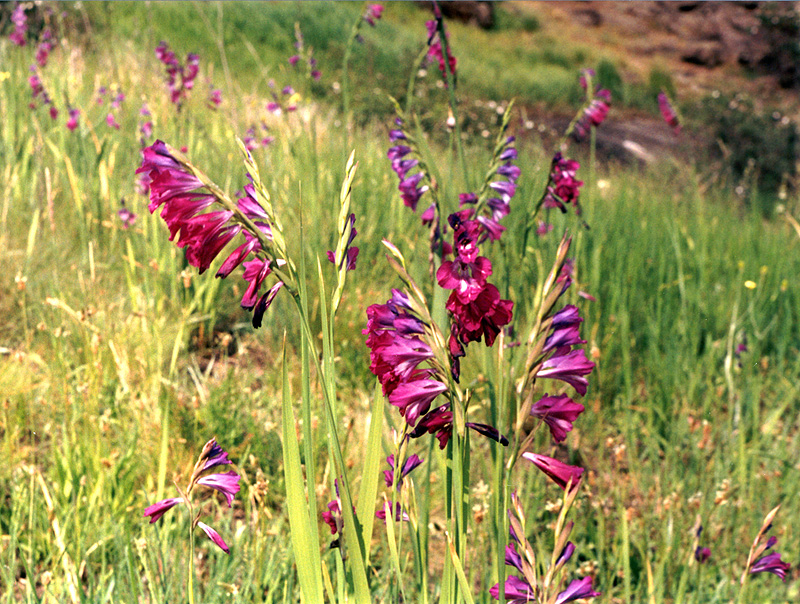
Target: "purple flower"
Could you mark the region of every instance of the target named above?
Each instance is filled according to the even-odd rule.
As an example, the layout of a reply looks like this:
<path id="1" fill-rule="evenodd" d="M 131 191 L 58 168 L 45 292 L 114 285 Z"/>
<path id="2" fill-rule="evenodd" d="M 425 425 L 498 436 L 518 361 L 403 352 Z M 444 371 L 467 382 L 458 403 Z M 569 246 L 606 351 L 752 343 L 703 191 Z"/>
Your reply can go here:
<path id="1" fill-rule="evenodd" d="M 584 410 L 584 405 L 575 402 L 566 395 L 550 396 L 546 394 L 531 407 L 530 414 L 541 419 L 548 425 L 553 439 L 557 442 L 561 442 L 565 439 L 568 432 L 572 430 L 572 424 Z"/>
<path id="2" fill-rule="evenodd" d="M 556 379 L 563 381 L 571 385 L 580 395 L 586 395 L 588 380 L 584 377 L 593 371 L 595 364 L 587 359 L 583 349 L 577 349 L 562 355 L 554 355 L 545 360 L 537 373 L 537 377 Z"/>
<path id="3" fill-rule="evenodd" d="M 611 94 L 607 89 L 602 89 L 596 92 L 595 96 L 590 103 L 586 106 L 582 115 L 575 124 L 572 134 L 577 141 L 584 140 L 589 133 L 592 126 L 597 127 L 606 119 L 610 108 Z"/>
<path id="4" fill-rule="evenodd" d="M 108 113 L 106 117 L 106 119 L 107 125 L 118 130 L 120 127 L 119 122 L 118 124 L 115 118 L 115 117 L 112 113 Z"/>
<path id="5" fill-rule="evenodd" d="M 296 66 L 300 59 L 299 55 L 294 55 L 288 58 L 289 65 Z"/>
<path id="6" fill-rule="evenodd" d="M 346 270 L 355 270 L 356 266 L 356 262 L 359 251 L 359 247 L 350 247 L 357 233 L 357 231 L 354 226 L 355 220 L 355 214 L 351 213 L 349 218 L 351 227 L 348 240 L 344 248 L 344 253 L 341 261 L 337 269 L 340 269 L 342 264 L 346 262 Z M 327 253 L 327 257 L 330 262 L 335 264 L 335 252 L 330 250 Z"/>
<path id="7" fill-rule="evenodd" d="M 677 113 L 674 108 L 667 95 L 662 91 L 659 93 L 657 98 L 659 109 L 665 122 L 671 127 L 676 135 L 680 133 L 681 127 Z"/>
<path id="8" fill-rule="evenodd" d="M 408 475 L 410 472 L 423 463 L 423 460 L 419 458 L 416 454 L 413 454 L 407 458 L 403 464 L 400 475 L 398 478 L 397 487 L 400 488 L 404 477 Z M 394 473 L 395 469 L 394 462 L 394 454 L 387 456 L 387 462 L 391 469 L 383 471 L 385 483 L 387 488 L 391 488 L 394 478 Z"/>
<path id="9" fill-rule="evenodd" d="M 504 596 L 507 604 L 525 604 L 531 602 L 535 602 L 535 592 L 528 582 L 516 576 L 507 576 L 504 587 Z M 495 600 L 499 600 L 499 584 L 497 584 L 490 589 L 490 593 Z"/>
<path id="10" fill-rule="evenodd" d="M 419 420 L 414 430 L 409 433 L 410 438 L 419 438 L 426 433 L 434 434 L 439 442 L 440 450 L 445 448 L 452 434 L 452 413 L 448 402 L 430 411 Z M 505 446 L 509 443 L 508 439 L 492 426 L 485 424 L 473 422 L 466 422 L 465 426 Z"/>
<path id="11" fill-rule="evenodd" d="M 221 465 L 233 464 L 228 458 L 228 454 L 217 442 L 215 438 L 212 438 L 204 447 L 200 460 L 203 464 L 198 471 L 205 471 Z"/>
<path id="12" fill-rule="evenodd" d="M 403 510 L 400 502 L 395 502 L 395 521 L 409 521 L 410 519 L 407 513 Z M 386 507 L 392 508 L 391 506 L 387 501 L 386 504 L 378 510 L 377 510 L 375 514 L 376 518 L 383 520 L 385 523 L 386 517 Z"/>
<path id="13" fill-rule="evenodd" d="M 74 131 L 78 126 L 78 119 L 80 115 L 80 109 L 69 109 L 68 116 L 69 114 L 69 118 L 66 124 L 67 130 Z"/>
<path id="14" fill-rule="evenodd" d="M 49 54 L 54 47 L 52 31 L 48 28 L 45 28 L 42 32 L 40 42 L 37 48 L 35 59 L 38 65 L 43 68 L 47 65 Z"/>
<path id="15" fill-rule="evenodd" d="M 160 519 L 164 514 L 167 511 L 176 505 L 185 502 L 182 497 L 170 498 L 162 500 L 148 507 L 144 511 L 144 517 L 151 516 L 150 523 L 154 523 Z"/>
<path id="16" fill-rule="evenodd" d="M 576 209 L 576 213 L 580 214 L 578 202 L 581 187 L 584 183 L 574 178 L 580 165 L 577 161 L 564 158 L 559 151 L 554 156 L 551 165 L 551 170 L 548 184 L 543 202 L 544 208 L 558 208 L 563 212 L 567 211 L 565 205 L 572 203 Z"/>
<path id="17" fill-rule="evenodd" d="M 601 595 L 601 592 L 595 592 L 592 588 L 592 577 L 588 576 L 581 579 L 577 579 L 572 581 L 566 590 L 558 594 L 554 604 L 564 604 L 575 600 L 582 599 L 593 598 Z"/>
<path id="18" fill-rule="evenodd" d="M 363 18 L 370 26 L 375 27 L 376 21 L 380 20 L 384 7 L 380 4 L 371 4 L 367 6 L 367 9 L 363 16 Z"/>
<path id="19" fill-rule="evenodd" d="M 210 540 L 223 550 L 226 554 L 230 554 L 230 551 L 227 545 L 217 531 L 211 527 L 202 522 L 198 521 L 197 525 L 203 530 Z"/>
<path id="20" fill-rule="evenodd" d="M 26 45 L 27 19 L 24 6 L 22 3 L 18 3 L 14 9 L 11 16 L 11 20 L 14 24 L 14 30 L 9 37 L 14 44 L 21 47 Z"/>
<path id="21" fill-rule="evenodd" d="M 124 206 L 124 202 L 121 208 L 117 211 L 118 216 L 122 222 L 123 228 L 127 229 L 135 223 L 137 218 L 137 215 Z"/>
<path id="22" fill-rule="evenodd" d="M 569 465 L 552 458 L 532 452 L 525 452 L 521 456 L 530 461 L 541 470 L 559 486 L 565 490 L 570 479 L 572 484 L 571 490 L 574 490 L 578 485 L 584 470 L 583 468 Z"/>
<path id="23" fill-rule="evenodd" d="M 708 561 L 711 557 L 712 553 L 710 548 L 697 546 L 694 553 L 694 557 L 696 561 L 702 564 Z"/>
<path id="24" fill-rule="evenodd" d="M 226 499 L 230 508 L 235 495 L 240 489 L 238 484 L 240 477 L 235 471 L 232 470 L 225 473 L 217 473 L 204 476 L 198 479 L 196 483 L 212 488 L 222 493 Z"/>
<path id="25" fill-rule="evenodd" d="M 454 79 L 456 75 L 456 67 L 457 61 L 450 51 L 449 44 L 447 50 L 447 65 L 446 67 L 444 53 L 438 30 L 437 20 L 431 20 L 426 22 L 426 26 L 428 33 L 428 49 L 427 56 L 429 60 L 438 60 L 439 69 L 443 77 L 446 79 L 446 71 L 449 66 L 449 71 Z M 445 37 L 449 39 L 449 34 L 446 32 Z"/>
<path id="26" fill-rule="evenodd" d="M 781 561 L 781 554 L 776 551 L 761 557 L 753 564 L 750 570 L 750 574 L 755 574 L 763 572 L 768 572 L 780 577 L 784 583 L 786 579 L 786 573 L 791 569 L 791 564 Z M 774 542 L 773 540 L 772 543 L 767 545 L 769 549 Z"/>
<path id="27" fill-rule="evenodd" d="M 553 230 L 553 225 L 549 223 L 543 221 L 539 221 L 536 231 L 536 234 L 540 237 L 542 237 Z"/>

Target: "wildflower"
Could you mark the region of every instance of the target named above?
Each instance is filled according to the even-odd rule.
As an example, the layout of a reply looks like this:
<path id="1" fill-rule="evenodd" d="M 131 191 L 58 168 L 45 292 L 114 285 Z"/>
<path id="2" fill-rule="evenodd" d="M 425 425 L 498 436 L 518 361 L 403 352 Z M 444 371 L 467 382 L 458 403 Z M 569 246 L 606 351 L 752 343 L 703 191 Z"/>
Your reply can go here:
<path id="1" fill-rule="evenodd" d="M 429 60 L 438 60 L 440 72 L 445 79 L 446 86 L 447 71 L 448 67 L 450 73 L 455 81 L 456 73 L 456 58 L 452 55 L 448 44 L 447 53 L 447 68 L 445 65 L 445 59 L 439 32 L 438 25 L 439 20 L 435 20 L 426 21 L 426 26 L 428 33 L 428 49 L 427 56 Z M 449 34 L 445 33 L 446 38 L 449 38 Z M 444 27 L 442 23 L 442 31 Z"/>
<path id="2" fill-rule="evenodd" d="M 697 546 L 694 553 L 694 557 L 696 561 L 702 564 L 708 561 L 711 557 L 711 552 L 710 548 L 706 547 Z"/>
<path id="3" fill-rule="evenodd" d="M 414 425 L 418 418 L 427 413 L 433 400 L 439 395 L 447 391 L 447 387 L 435 371 L 417 368 L 421 363 L 432 360 L 434 355 L 426 335 L 426 325 L 411 308 L 408 297 L 402 292 L 393 289 L 393 297 L 384 304 L 370 306 L 367 310 L 368 321 L 363 333 L 367 336 L 367 345 L 370 349 L 370 370 L 377 376 L 390 403 L 399 408 L 401 414 L 409 425 Z"/>
<path id="4" fill-rule="evenodd" d="M 202 522 L 198 520 L 197 526 L 201 528 L 213 543 L 214 543 L 223 550 L 226 554 L 230 554 L 230 549 L 216 530 Z"/>
<path id="5" fill-rule="evenodd" d="M 419 438 L 426 433 L 435 435 L 439 443 L 440 450 L 445 448 L 452 434 L 452 415 L 449 402 L 432 410 L 423 416 L 417 424 L 414 430 L 409 433 L 409 438 Z M 495 428 L 487 424 L 466 421 L 465 426 L 480 434 L 505 446 L 509 443 L 508 439 Z"/>
<path id="6" fill-rule="evenodd" d="M 349 219 L 350 221 L 350 232 L 349 237 L 344 249 L 344 254 L 342 260 L 347 262 L 346 266 L 347 270 L 354 270 L 356 267 L 356 262 L 359 251 L 359 247 L 350 247 L 357 233 L 357 231 L 354 226 L 355 220 L 355 214 L 351 214 Z M 327 257 L 330 262 L 335 264 L 335 251 L 327 250 Z"/>
<path id="7" fill-rule="evenodd" d="M 677 113 L 665 92 L 660 91 L 657 98 L 659 109 L 665 122 L 671 127 L 676 135 L 680 133 L 681 127 Z"/>
<path id="8" fill-rule="evenodd" d="M 27 19 L 24 6 L 22 3 L 18 3 L 12 12 L 11 19 L 14 25 L 14 31 L 10 34 L 9 39 L 17 46 L 21 47 L 26 45 Z"/>
<path id="9" fill-rule="evenodd" d="M 178 497 L 176 498 L 167 498 L 147 507 L 144 511 L 144 515 L 145 517 L 149 516 L 151 525 L 157 521 L 170 509 L 176 505 L 184 502 L 184 497 Z"/>
<path id="10" fill-rule="evenodd" d="M 610 91 L 606 89 L 602 89 L 596 92 L 595 96 L 584 109 L 583 113 L 574 125 L 572 134 L 576 140 L 580 142 L 586 138 L 590 131 L 591 127 L 598 127 L 606 118 L 610 109 L 611 95 Z"/>
<path id="11" fill-rule="evenodd" d="M 197 479 L 196 484 L 200 484 L 216 490 L 223 494 L 226 498 L 229 507 L 231 507 L 234 497 L 240 488 L 238 484 L 240 477 L 235 471 L 231 471 L 224 473 L 217 473 L 208 475 Z"/>
<path id="12" fill-rule="evenodd" d="M 289 65 L 296 66 L 300 59 L 299 55 L 294 55 L 288 58 Z"/>
<path id="13" fill-rule="evenodd" d="M 52 50 L 54 46 L 52 32 L 49 28 L 45 28 L 42 32 L 39 44 L 37 48 L 35 59 L 38 65 L 43 68 L 47 65 L 49 54 Z"/>
<path id="14" fill-rule="evenodd" d="M 120 129 L 120 126 L 118 122 L 117 122 L 113 113 L 108 113 L 106 117 L 106 122 L 108 126 L 116 129 Z"/>
<path id="15" fill-rule="evenodd" d="M 128 209 L 125 205 L 124 200 L 120 203 L 122 207 L 117 212 L 118 216 L 122 222 L 124 229 L 127 229 L 134 224 L 137 218 L 137 215 Z"/>
<path id="16" fill-rule="evenodd" d="M 120 108 L 122 103 L 125 99 L 124 93 L 120 91 L 114 97 L 111 102 L 111 107 L 116 110 Z"/>
<path id="17" fill-rule="evenodd" d="M 576 349 L 563 354 L 555 354 L 544 361 L 536 376 L 540 378 L 548 378 L 561 380 L 571 385 L 580 395 L 585 395 L 589 381 L 584 377 L 593 371 L 595 364 L 587 359 L 583 349 Z"/>
<path id="18" fill-rule="evenodd" d="M 573 580 L 563 592 L 559 593 L 554 604 L 563 604 L 580 599 L 594 598 L 602 594 L 593 590 L 592 585 L 592 577 L 588 576 L 581 579 Z"/>
<path id="19" fill-rule="evenodd" d="M 167 86 L 170 93 L 170 100 L 180 110 L 183 102 L 192 88 L 199 69 L 199 55 L 192 53 L 187 54 L 185 66 L 181 64 L 174 52 L 170 50 L 166 42 L 162 41 L 156 48 L 155 52 L 157 59 L 165 65 Z"/>
<path id="20" fill-rule="evenodd" d="M 453 290 L 446 303 L 446 307 L 453 317 L 454 327 L 451 331 L 450 341 L 451 350 L 457 349 L 460 344 L 466 345 L 472 341 L 480 341 L 483 337 L 487 346 L 491 347 L 501 328 L 511 321 L 513 301 L 501 300 L 498 289 L 486 281 L 493 271 L 489 259 L 478 255 L 478 238 L 483 229 L 481 223 L 468 218 L 473 211 L 468 209 L 451 215 L 448 220 L 454 231 L 454 247 L 456 258 L 452 261 L 445 261 L 439 268 L 436 275 L 438 284 L 443 288 Z"/>
<path id="21" fill-rule="evenodd" d="M 790 570 L 791 565 L 781 560 L 781 554 L 778 552 L 773 552 L 763 556 L 754 562 L 750 570 L 750 574 L 757 574 L 763 572 L 768 572 L 774 574 L 779 577 L 785 582 L 786 578 L 786 573 Z"/>
<path id="22" fill-rule="evenodd" d="M 230 508 L 235 495 L 239 490 L 239 476 L 235 471 L 230 471 L 223 474 L 211 474 L 200 476 L 204 471 L 232 463 L 227 458 L 227 454 L 218 444 L 215 438 L 211 438 L 204 446 L 196 463 L 184 496 L 164 499 L 144 509 L 144 517 L 150 517 L 150 524 L 154 523 L 161 519 L 165 513 L 177 505 L 184 504 L 189 508 L 190 514 L 194 514 L 190 496 L 194 488 L 198 485 L 204 486 L 223 492 Z M 226 553 L 230 553 L 229 548 L 216 530 L 199 520 L 199 515 L 193 519 L 193 527 L 198 527 L 206 534 L 208 538 Z"/>
<path id="23" fill-rule="evenodd" d="M 572 424 L 584 410 L 584 406 L 574 401 L 566 395 L 551 396 L 546 393 L 540 400 L 531 407 L 530 414 L 535 417 L 539 418 L 547 424 L 553 438 L 557 442 L 561 442 L 565 439 L 568 432 L 572 430 Z"/>
<path id="24" fill-rule="evenodd" d="M 565 158 L 558 152 L 553 156 L 549 181 L 543 201 L 544 208 L 558 208 L 563 212 L 567 211 L 566 204 L 573 204 L 576 209 L 576 213 L 581 214 L 578 202 L 581 187 L 584 183 L 574 178 L 580 165 L 577 161 Z"/>
<path id="25" fill-rule="evenodd" d="M 525 452 L 521 456 L 529 461 L 541 470 L 559 486 L 566 490 L 567 484 L 571 482 L 571 490 L 576 489 L 584 470 L 583 468 L 569 465 L 552 458 L 539 454 L 531 452 Z"/>
<path id="26" fill-rule="evenodd" d="M 363 16 L 363 18 L 370 26 L 375 27 L 376 21 L 380 20 L 384 7 L 380 4 L 371 4 L 367 6 L 366 11 Z"/>
<path id="27" fill-rule="evenodd" d="M 386 155 L 391 162 L 392 170 L 396 173 L 400 181 L 398 187 L 401 194 L 401 201 L 415 212 L 420 199 L 429 189 L 428 184 L 422 184 L 427 177 L 426 171 L 422 170 L 410 175 L 411 170 L 420 166 L 419 158 L 403 159 L 413 151 L 411 146 L 402 143 L 391 146 Z M 389 137 L 391 142 L 404 141 L 408 142 L 409 138 L 403 129 L 403 121 L 399 117 L 394 120 L 397 128 L 390 130 Z M 435 214 L 435 209 L 432 213 L 425 213 L 423 221 L 433 221 Z"/>
<path id="28" fill-rule="evenodd" d="M 177 160 L 169 147 L 160 140 L 143 150 L 143 164 L 136 172 L 147 176 L 141 183 L 150 187 L 150 202 L 148 208 L 152 214 L 163 205 L 161 213 L 170 231 L 170 241 L 178 235 L 177 246 L 186 249 L 187 262 L 204 272 L 214 259 L 235 236 L 243 232 L 242 224 L 234 219 L 234 212 L 228 209 L 203 213 L 219 200 L 187 166 Z M 270 261 L 258 256 L 263 251 L 255 234 L 244 231 L 245 242 L 230 254 L 217 273 L 217 277 L 225 278 L 243 262 L 245 267 L 244 277 L 249 283 L 241 302 L 242 307 L 253 311 L 253 326 L 260 327 L 265 312 L 283 286 L 280 280 L 264 294 L 259 296 L 259 289 L 273 269 L 285 265 L 285 261 L 280 259 Z M 256 199 L 253 185 L 248 183 L 245 187 L 245 197 L 238 200 L 236 205 L 243 214 L 248 217 L 267 239 L 271 241 L 271 228 L 267 221 L 267 215 Z M 251 253 L 257 255 L 253 260 L 244 262 Z"/>
<path id="29" fill-rule="evenodd" d="M 423 463 L 423 460 L 419 458 L 416 454 L 413 454 L 404 461 L 400 474 L 397 479 L 397 488 L 401 487 L 404 477 L 406 476 L 417 467 Z M 387 488 L 391 488 L 394 480 L 395 466 L 394 464 L 395 458 L 393 454 L 388 456 L 386 460 L 390 468 L 389 470 L 384 470 L 384 480 Z"/>
<path id="30" fill-rule="evenodd" d="M 504 597 L 507 604 L 523 604 L 536 601 L 534 590 L 528 582 L 516 576 L 512 575 L 506 578 L 504 589 Z M 495 600 L 499 600 L 499 584 L 497 584 L 490 589 L 490 593 Z"/>
<path id="31" fill-rule="evenodd" d="M 66 124 L 67 130 L 74 131 L 78 126 L 78 119 L 80 115 L 80 110 L 75 108 L 68 110 L 69 119 Z"/>
<path id="32" fill-rule="evenodd" d="M 545 236 L 545 235 L 553 230 L 553 225 L 549 223 L 543 221 L 539 221 L 536 231 L 536 234 L 541 237 Z"/>
<path id="33" fill-rule="evenodd" d="M 209 94 L 207 104 L 209 108 L 214 109 L 218 108 L 222 104 L 221 89 L 212 89 Z"/>
<path id="34" fill-rule="evenodd" d="M 403 521 L 409 522 L 410 518 L 407 513 L 403 510 L 400 502 L 395 502 L 395 514 L 394 518 L 396 522 Z M 391 509 L 391 504 L 387 501 L 383 507 L 376 511 L 375 516 L 385 522 L 387 509 Z"/>

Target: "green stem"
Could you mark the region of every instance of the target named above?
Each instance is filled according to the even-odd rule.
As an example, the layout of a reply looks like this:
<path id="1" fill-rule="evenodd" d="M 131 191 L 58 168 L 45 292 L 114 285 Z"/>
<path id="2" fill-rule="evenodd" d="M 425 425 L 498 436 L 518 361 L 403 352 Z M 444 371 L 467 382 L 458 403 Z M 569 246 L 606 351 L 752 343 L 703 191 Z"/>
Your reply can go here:
<path id="1" fill-rule="evenodd" d="M 344 145 L 343 149 L 346 160 L 349 151 L 349 131 L 350 109 L 349 78 L 349 63 L 352 51 L 353 44 L 357 38 L 360 27 L 363 21 L 362 15 L 359 15 L 358 19 L 353 26 L 346 45 L 343 59 L 342 72 L 343 121 L 344 139 Z"/>
<path id="2" fill-rule="evenodd" d="M 449 61 L 450 52 L 447 37 L 445 32 L 443 19 L 440 17 L 436 19 L 439 36 L 439 40 L 442 47 L 443 61 L 449 96 L 449 103 L 455 122 L 456 146 L 464 180 L 464 184 L 467 189 L 471 188 L 470 186 L 461 133 L 460 123 L 458 115 L 457 101 L 455 95 L 455 78 L 450 68 Z M 439 13 L 438 0 L 434 0 L 434 7 L 436 12 Z"/>

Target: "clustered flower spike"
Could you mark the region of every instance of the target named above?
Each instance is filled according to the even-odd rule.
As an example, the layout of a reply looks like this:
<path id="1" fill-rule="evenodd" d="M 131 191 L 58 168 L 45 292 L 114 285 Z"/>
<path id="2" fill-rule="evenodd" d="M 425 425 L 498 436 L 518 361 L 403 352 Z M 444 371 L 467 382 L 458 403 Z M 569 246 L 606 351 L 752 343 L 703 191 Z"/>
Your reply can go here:
<path id="1" fill-rule="evenodd" d="M 295 36 L 296 40 L 294 45 L 297 52 L 288 59 L 289 64 L 293 67 L 297 67 L 302 62 L 307 71 L 307 75 L 315 81 L 319 81 L 322 75 L 317 66 L 317 61 L 312 55 L 312 49 L 305 50 L 304 39 L 301 29 L 297 23 L 295 26 Z"/>
<path id="2" fill-rule="evenodd" d="M 271 91 L 272 100 L 266 104 L 266 110 L 275 115 L 280 115 L 285 112 L 290 113 L 296 111 L 298 102 L 301 97 L 289 84 L 277 91 L 277 86 L 274 80 L 270 79 L 268 85 Z"/>
<path id="3" fill-rule="evenodd" d="M 594 97 L 590 103 L 585 107 L 582 115 L 576 122 L 573 129 L 573 136 L 579 142 L 585 139 L 588 135 L 592 126 L 597 127 L 605 120 L 610 109 L 611 97 L 610 91 L 606 89 L 601 89 L 596 92 Z"/>
<path id="4" fill-rule="evenodd" d="M 54 47 L 54 37 L 51 30 L 49 28 L 45 28 L 42 32 L 39 44 L 37 48 L 35 59 L 38 65 L 43 68 L 47 65 L 49 54 Z"/>
<path id="5" fill-rule="evenodd" d="M 194 468 L 186 492 L 180 497 L 167 498 L 147 507 L 144 511 L 144 516 L 149 517 L 151 524 L 157 522 L 169 510 L 179 504 L 186 504 L 192 510 L 190 495 L 196 485 L 202 485 L 220 492 L 225 496 L 229 507 L 240 488 L 238 483 L 240 478 L 236 471 L 203 475 L 204 471 L 233 463 L 227 458 L 228 454 L 217 444 L 215 437 L 205 444 Z M 208 538 L 226 553 L 230 554 L 230 549 L 216 530 L 199 520 L 199 515 L 192 519 L 193 527 L 198 527 L 206 534 Z"/>
<path id="6" fill-rule="evenodd" d="M 422 369 L 418 366 L 424 362 L 431 362 L 435 357 L 429 342 L 430 329 L 413 310 L 407 295 L 399 290 L 392 290 L 392 298 L 385 303 L 373 305 L 367 308 L 368 323 L 362 333 L 367 336 L 367 345 L 370 349 L 370 369 L 378 378 L 382 386 L 383 392 L 391 404 L 399 408 L 401 414 L 410 426 L 415 425 L 418 419 L 429 411 L 432 401 L 447 390 L 440 368 L 434 367 Z"/>
<path id="7" fill-rule="evenodd" d="M 548 184 L 543 201 L 543 207 L 548 208 L 557 208 L 566 214 L 568 205 L 572 204 L 576 210 L 576 214 L 580 215 L 579 196 L 583 182 L 574 178 L 581 165 L 575 160 L 564 158 L 559 151 L 554 156 L 552 161 Z"/>
<path id="8" fill-rule="evenodd" d="M 355 220 L 355 214 L 351 213 L 349 218 L 350 224 L 350 231 L 348 240 L 345 246 L 344 255 L 342 259 L 342 263 L 346 262 L 346 270 L 355 270 L 359 249 L 359 247 L 351 246 L 357 234 L 357 231 L 354 226 Z M 332 250 L 328 250 L 326 255 L 328 260 L 334 264 L 336 263 L 335 256 L 335 252 Z"/>
<path id="9" fill-rule="evenodd" d="M 657 98 L 659 109 L 665 122 L 671 127 L 676 135 L 680 134 L 681 127 L 678 116 L 669 98 L 664 91 L 660 91 Z"/>
<path id="10" fill-rule="evenodd" d="M 182 160 L 178 160 L 170 147 L 160 140 L 143 150 L 143 163 L 136 173 L 142 175 L 141 187 L 149 187 L 150 195 L 149 209 L 152 214 L 161 207 L 161 216 L 169 227 L 171 241 L 177 236 L 176 246 L 186 249 L 187 262 L 204 273 L 216 257 L 237 235 L 242 234 L 246 240 L 228 256 L 215 276 L 225 278 L 240 265 L 244 265 L 244 279 L 249 283 L 241 302 L 243 308 L 254 311 L 252 323 L 259 328 L 264 314 L 283 285 L 283 281 L 278 281 L 264 294 L 260 296 L 260 289 L 275 267 L 285 266 L 285 261 L 279 259 L 272 262 L 260 253 L 264 251 L 256 235 L 246 230 L 235 216 Z M 244 186 L 245 195 L 237 201 L 237 209 L 249 219 L 268 241 L 272 241 L 272 232 L 266 212 L 257 199 L 253 183 Z M 226 208 L 221 210 L 208 211 L 215 203 Z"/>
<path id="11" fill-rule="evenodd" d="M 49 112 L 51 119 L 55 120 L 58 115 L 58 110 L 53 103 L 52 99 L 47 92 L 36 70 L 35 66 L 30 67 L 31 74 L 28 79 L 29 85 L 31 89 L 32 99 L 31 103 L 29 105 L 30 109 L 36 109 L 36 100 L 41 98 L 41 103 L 45 106 L 49 106 Z"/>
<path id="12" fill-rule="evenodd" d="M 257 133 L 256 127 L 252 126 L 247 130 L 243 139 L 243 143 L 248 151 L 252 151 L 257 149 L 260 147 L 265 148 L 274 142 L 274 137 L 269 135 L 261 136 Z M 262 122 L 261 129 L 266 132 L 268 131 L 267 125 Z"/>
<path id="13" fill-rule="evenodd" d="M 427 56 L 430 61 L 434 60 L 438 61 L 439 69 L 442 75 L 445 79 L 445 85 L 447 85 L 447 79 L 444 53 L 442 44 L 439 33 L 438 25 L 439 19 L 426 21 L 426 26 L 428 34 L 428 49 Z M 456 67 L 457 61 L 450 51 L 448 43 L 447 52 L 447 61 L 450 72 L 455 81 L 456 73 Z M 446 37 L 449 41 L 449 33 L 446 33 Z"/>
<path id="14" fill-rule="evenodd" d="M 170 50 L 166 42 L 162 41 L 156 48 L 155 52 L 157 59 L 163 63 L 166 69 L 166 78 L 171 101 L 179 110 L 192 87 L 199 70 L 199 55 L 192 53 L 187 54 L 185 66 L 181 64 L 174 52 Z"/>
<path id="15" fill-rule="evenodd" d="M 487 281 L 492 272 L 492 266 L 488 258 L 479 255 L 479 240 L 483 231 L 483 225 L 477 220 L 472 220 L 473 209 L 466 209 L 450 215 L 448 221 L 453 230 L 453 246 L 454 260 L 442 262 L 436 274 L 437 282 L 441 287 L 452 291 L 445 305 L 452 318 L 449 347 L 453 361 L 452 370 L 454 378 L 459 379 L 459 358 L 465 355 L 464 345 L 483 340 L 490 348 L 503 327 L 511 322 L 513 301 L 501 299 L 498 289 Z"/>
<path id="16" fill-rule="evenodd" d="M 772 527 L 772 523 L 780 507 L 779 505 L 768 513 L 751 547 L 747 562 L 740 583 L 744 585 L 747 574 L 771 573 L 781 578 L 785 583 L 787 572 L 791 569 L 791 565 L 781 559 L 781 554 L 776 551 L 765 553 L 774 547 L 778 540 L 774 535 L 766 539 L 766 535 Z"/>
<path id="17" fill-rule="evenodd" d="M 25 14 L 25 9 L 23 3 L 17 3 L 11 16 L 11 20 L 14 25 L 14 29 L 8 38 L 17 46 L 22 47 L 26 45 L 27 22 L 27 18 Z"/>
<path id="18" fill-rule="evenodd" d="M 515 136 L 508 136 L 497 144 L 493 166 L 498 166 L 489 174 L 485 186 L 480 190 L 486 194 L 464 193 L 459 195 L 459 207 L 477 204 L 478 208 L 476 219 L 483 229 L 480 239 L 480 243 L 488 239 L 499 240 L 506 228 L 499 223 L 510 212 L 510 201 L 516 192 L 517 182 L 521 172 L 520 168 L 513 163 L 518 157 L 518 152 L 514 146 Z M 480 201 L 486 197 L 485 204 Z"/>
<path id="19" fill-rule="evenodd" d="M 508 510 L 509 520 L 509 531 L 511 542 L 507 545 L 505 553 L 505 564 L 517 570 L 522 576 L 511 575 L 506 577 L 504 588 L 504 600 L 510 604 L 520 604 L 543 601 L 547 598 L 546 587 L 542 588 L 537 581 L 535 551 L 525 537 L 525 518 L 522 512 L 521 503 L 515 492 L 511 494 L 512 509 Z M 592 577 L 588 576 L 581 579 L 575 579 L 562 591 L 556 595 L 554 600 L 555 604 L 565 604 L 576 600 L 593 598 L 602 595 L 592 589 Z M 558 570 L 570 560 L 576 548 L 572 542 L 563 543 L 568 537 L 572 526 L 568 526 L 562 536 L 563 549 L 548 574 Z M 490 593 L 495 600 L 499 600 L 499 583 L 490 588 Z"/>
<path id="20" fill-rule="evenodd" d="M 403 127 L 403 119 L 398 116 L 395 120 L 395 128 L 389 131 L 390 142 L 395 143 L 388 151 L 387 156 L 391 163 L 392 170 L 396 173 L 400 181 L 398 186 L 403 204 L 415 212 L 420 199 L 429 189 L 428 184 L 422 184 L 423 179 L 427 179 L 425 172 L 421 170 L 412 174 L 409 173 L 420 165 L 419 159 L 407 158 L 412 152 L 412 147 L 408 144 L 409 138 Z M 423 213 L 423 221 L 434 218 Z"/>
<path id="21" fill-rule="evenodd" d="M 220 89 L 212 89 L 209 93 L 207 104 L 210 109 L 217 109 L 221 105 L 222 101 L 222 94 Z"/>

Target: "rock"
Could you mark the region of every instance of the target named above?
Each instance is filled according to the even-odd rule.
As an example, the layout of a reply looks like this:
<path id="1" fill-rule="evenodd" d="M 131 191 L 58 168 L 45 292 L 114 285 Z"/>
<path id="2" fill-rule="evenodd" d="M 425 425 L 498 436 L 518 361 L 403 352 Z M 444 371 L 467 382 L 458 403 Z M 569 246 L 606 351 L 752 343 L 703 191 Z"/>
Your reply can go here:
<path id="1" fill-rule="evenodd" d="M 681 58 L 684 62 L 710 68 L 715 67 L 723 63 L 723 48 L 721 44 L 713 42 L 699 43 L 687 49 L 682 53 Z"/>

